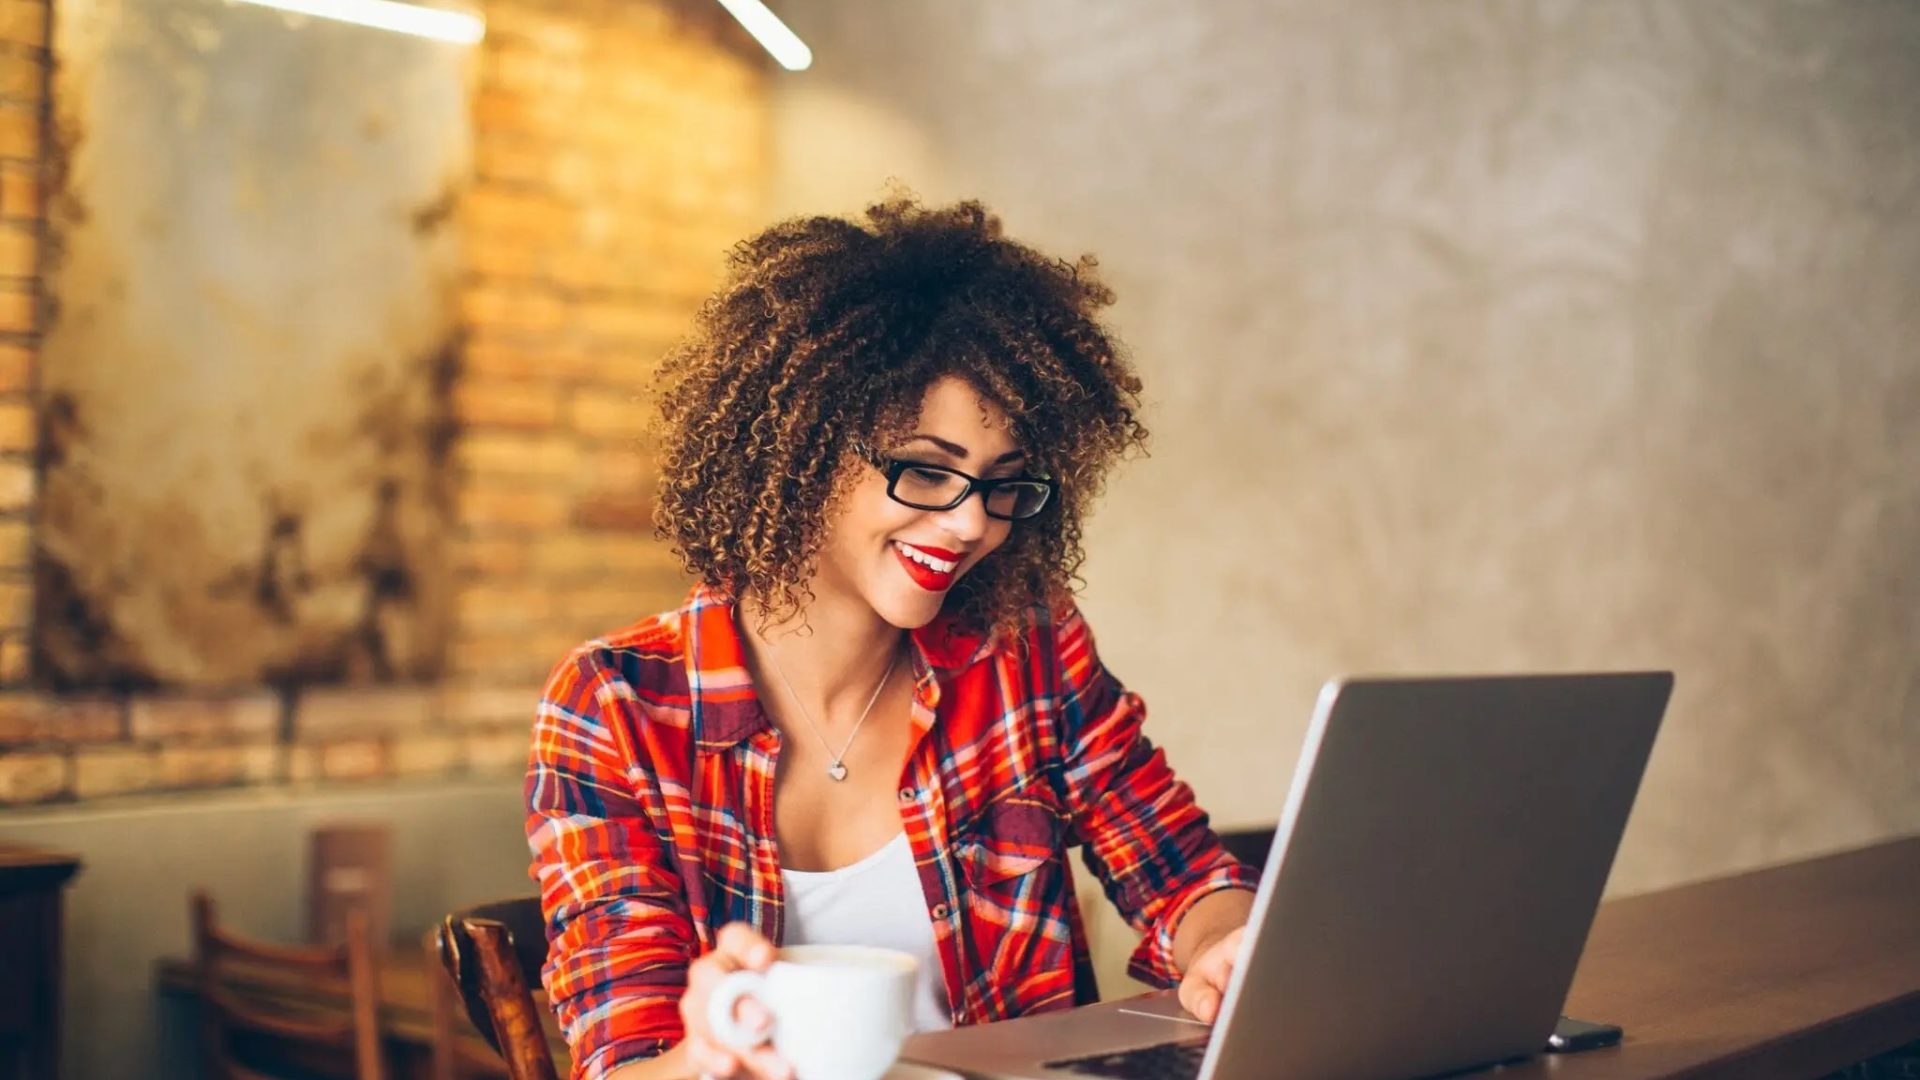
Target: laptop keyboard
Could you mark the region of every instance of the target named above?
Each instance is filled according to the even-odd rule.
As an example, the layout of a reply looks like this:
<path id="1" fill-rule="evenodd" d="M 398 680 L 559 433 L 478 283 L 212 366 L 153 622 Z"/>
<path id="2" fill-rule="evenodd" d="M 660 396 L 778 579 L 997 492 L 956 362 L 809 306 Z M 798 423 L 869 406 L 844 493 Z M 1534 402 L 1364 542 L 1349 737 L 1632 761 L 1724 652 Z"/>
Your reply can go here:
<path id="1" fill-rule="evenodd" d="M 1090 1076 L 1113 1078 L 1117 1080 L 1196 1080 L 1208 1045 L 1207 1040 L 1203 1039 L 1159 1044 L 1126 1051 L 1048 1062 L 1045 1067 Z"/>

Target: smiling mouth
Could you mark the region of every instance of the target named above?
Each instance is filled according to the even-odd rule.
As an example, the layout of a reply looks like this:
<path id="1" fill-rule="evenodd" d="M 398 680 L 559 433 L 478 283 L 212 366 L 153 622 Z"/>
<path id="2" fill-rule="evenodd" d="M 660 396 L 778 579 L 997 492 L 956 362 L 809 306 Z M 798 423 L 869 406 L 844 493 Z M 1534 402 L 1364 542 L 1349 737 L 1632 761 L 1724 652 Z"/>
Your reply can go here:
<path id="1" fill-rule="evenodd" d="M 920 548 L 895 540 L 891 546 L 897 558 L 909 576 L 916 584 L 930 592 L 942 592 L 951 587 L 955 579 L 959 561 L 957 557 L 950 559 L 942 558 Z"/>

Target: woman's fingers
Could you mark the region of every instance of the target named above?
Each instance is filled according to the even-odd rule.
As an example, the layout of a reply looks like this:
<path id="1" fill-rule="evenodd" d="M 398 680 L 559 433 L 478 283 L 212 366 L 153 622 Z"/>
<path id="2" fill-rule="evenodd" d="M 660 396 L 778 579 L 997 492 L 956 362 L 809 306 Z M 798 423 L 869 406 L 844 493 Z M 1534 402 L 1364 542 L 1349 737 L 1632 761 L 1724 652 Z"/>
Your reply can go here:
<path id="1" fill-rule="evenodd" d="M 1182 1007 L 1191 1015 L 1204 1022 L 1211 1023 L 1217 1015 L 1220 995 L 1203 979 L 1195 973 L 1191 973 L 1181 981 L 1178 990 L 1178 997 Z"/>
<path id="2" fill-rule="evenodd" d="M 713 949 L 689 966 L 687 990 L 681 1004 L 682 1020 L 687 1032 L 689 1062 L 704 1075 L 720 1078 L 749 1078 L 753 1080 L 791 1080 L 791 1068 L 768 1044 L 738 1049 L 718 1041 L 708 1024 L 708 1003 L 721 981 L 737 970 L 765 970 L 775 959 L 775 950 L 770 941 L 747 923 L 731 923 L 721 929 Z M 745 1030 L 765 1032 L 771 1028 L 772 1017 L 763 1004 L 750 997 L 744 997 L 734 1006 L 733 1017 Z"/>
<path id="3" fill-rule="evenodd" d="M 1177 995 L 1184 1009 L 1200 1020 L 1210 1023 L 1216 1019 L 1245 928 L 1237 928 L 1203 950 L 1181 982 Z"/>
<path id="4" fill-rule="evenodd" d="M 756 970 L 763 970 L 773 962 L 775 953 L 772 943 L 749 924 L 742 922 L 732 922 L 723 927 L 717 937 L 715 952 L 732 960 L 735 964 Z"/>
<path id="5" fill-rule="evenodd" d="M 762 1080 L 792 1080 L 792 1069 L 769 1044 L 748 1052 L 744 1056 L 746 1065 L 753 1076 Z"/>
<path id="6" fill-rule="evenodd" d="M 697 959 L 689 966 L 687 992 L 682 1011 L 691 1019 L 704 1014 L 705 1000 L 726 976 L 740 969 L 763 970 L 771 964 L 775 954 L 771 943 L 746 923 L 731 923 L 723 927 L 717 939 L 715 948 Z"/>
<path id="7" fill-rule="evenodd" d="M 791 1080 L 791 1068 L 769 1044 L 745 1050 L 733 1049 L 698 1036 L 688 1038 L 688 1059 L 702 1075 L 719 1078 L 750 1077 L 760 1080 Z"/>
<path id="8" fill-rule="evenodd" d="M 771 964 L 774 950 L 769 942 L 748 924 L 732 923 L 722 928 L 714 950 L 695 961 L 689 968 L 687 992 L 682 1001 L 682 1015 L 689 1033 L 711 1038 L 708 1021 L 708 1002 L 722 981 L 734 972 L 742 970 L 761 970 Z M 733 1010 L 733 1019 L 748 1031 L 765 1031 L 771 1026 L 772 1017 L 762 1004 L 750 996 L 739 998 Z"/>
<path id="9" fill-rule="evenodd" d="M 688 1057 L 698 1074 L 704 1077 L 731 1078 L 739 1075 L 740 1063 L 734 1054 L 702 1038 L 694 1037 L 688 1040 Z"/>

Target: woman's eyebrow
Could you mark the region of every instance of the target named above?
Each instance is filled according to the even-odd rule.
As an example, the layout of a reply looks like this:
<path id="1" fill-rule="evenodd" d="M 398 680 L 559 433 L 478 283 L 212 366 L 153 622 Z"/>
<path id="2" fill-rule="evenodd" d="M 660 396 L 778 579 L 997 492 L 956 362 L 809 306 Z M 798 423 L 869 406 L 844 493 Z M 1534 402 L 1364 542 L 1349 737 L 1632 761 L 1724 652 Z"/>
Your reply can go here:
<path id="1" fill-rule="evenodd" d="M 919 440 L 930 442 L 953 457 L 963 460 L 969 455 L 969 451 L 963 446 L 930 434 L 916 433 L 906 438 L 908 442 Z M 1026 457 L 1024 450 L 1016 449 L 997 457 L 991 464 L 998 465 Z"/>

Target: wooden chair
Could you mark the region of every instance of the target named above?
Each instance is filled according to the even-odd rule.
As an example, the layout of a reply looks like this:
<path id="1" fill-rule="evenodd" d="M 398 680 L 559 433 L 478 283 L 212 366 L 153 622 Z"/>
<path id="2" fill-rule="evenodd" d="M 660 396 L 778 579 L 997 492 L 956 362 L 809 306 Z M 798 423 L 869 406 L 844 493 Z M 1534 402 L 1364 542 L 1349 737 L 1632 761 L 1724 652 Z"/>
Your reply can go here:
<path id="1" fill-rule="evenodd" d="M 393 892 L 393 826 L 387 823 L 335 822 L 310 829 L 307 839 L 307 942 L 329 944 L 344 940 L 344 920 L 351 911 L 365 912 L 371 939 L 378 944 L 389 941 Z"/>
<path id="2" fill-rule="evenodd" d="M 200 890 L 192 898 L 194 945 L 201 1010 L 202 1054 L 210 1080 L 257 1080 L 264 1075 L 241 1064 L 231 1050 L 235 1035 L 264 1035 L 293 1042 L 303 1048 L 351 1050 L 357 1080 L 387 1080 L 379 1030 L 377 964 L 365 917 L 355 913 L 347 919 L 347 941 L 333 946 L 290 946 L 250 940 L 218 926 L 211 896 Z M 250 972 L 267 981 L 288 976 L 346 988 L 351 1012 L 346 1020 L 319 1015 L 295 1006 L 275 1008 L 270 996 L 235 993 L 233 980 Z"/>
<path id="3" fill-rule="evenodd" d="M 451 913 L 443 919 L 437 933 L 440 961 L 459 992 L 471 1021 L 506 1062 L 511 1080 L 557 1080 L 557 1070 L 530 987 L 538 985 L 547 947 L 544 919 L 536 896 L 484 904 Z"/>
<path id="4" fill-rule="evenodd" d="M 440 928 L 436 925 L 423 932 L 421 944 L 426 964 L 432 1034 L 432 1044 L 428 1063 L 427 1080 L 497 1080 L 501 1075 L 502 1058 L 491 1047 L 493 1036 L 489 1025 L 483 1041 L 471 1025 L 463 1020 L 467 1010 L 459 989 L 441 963 Z"/>

